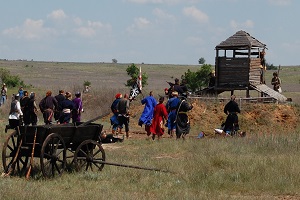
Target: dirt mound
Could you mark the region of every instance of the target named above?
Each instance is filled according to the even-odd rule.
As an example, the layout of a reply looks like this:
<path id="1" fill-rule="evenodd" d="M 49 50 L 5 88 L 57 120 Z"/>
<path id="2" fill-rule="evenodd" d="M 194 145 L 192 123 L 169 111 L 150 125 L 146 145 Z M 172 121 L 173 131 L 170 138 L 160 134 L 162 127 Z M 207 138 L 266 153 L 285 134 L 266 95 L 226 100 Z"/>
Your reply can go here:
<path id="1" fill-rule="evenodd" d="M 290 132 L 294 131 L 298 124 L 300 120 L 299 113 L 300 113 L 298 108 L 294 106 L 290 105 L 270 104 L 255 104 L 251 103 L 247 104 L 246 103 L 241 105 L 241 112 L 239 115 L 239 121 L 241 130 L 251 133 L 263 134 L 274 133 Z M 214 103 L 208 102 L 196 101 L 192 103 L 193 108 L 188 114 L 190 119 L 191 127 L 191 134 L 195 135 L 202 131 L 209 135 L 214 134 L 214 128 L 220 127 L 221 123 L 226 120 L 226 116 L 223 111 L 226 102 L 222 102 Z M 144 108 L 144 106 L 135 102 L 131 104 L 131 111 L 130 128 L 132 132 L 136 133 L 145 134 L 144 127 L 140 127 L 137 123 L 140 116 Z"/>

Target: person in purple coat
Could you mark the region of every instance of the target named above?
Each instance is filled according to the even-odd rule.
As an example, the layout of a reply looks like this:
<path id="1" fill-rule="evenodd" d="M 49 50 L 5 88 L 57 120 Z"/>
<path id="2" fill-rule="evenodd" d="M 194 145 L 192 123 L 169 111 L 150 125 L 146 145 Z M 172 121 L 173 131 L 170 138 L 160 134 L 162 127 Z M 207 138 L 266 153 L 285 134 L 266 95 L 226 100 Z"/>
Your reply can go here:
<path id="1" fill-rule="evenodd" d="M 80 92 L 76 92 L 75 94 L 75 98 L 72 100 L 74 104 L 74 108 L 72 112 L 72 121 L 73 123 L 78 122 L 82 121 L 81 120 L 81 114 L 83 111 L 82 103 L 81 94 Z"/>
<path id="2" fill-rule="evenodd" d="M 153 96 L 153 92 L 151 91 L 148 96 L 141 100 L 141 102 L 144 106 L 145 105 L 143 112 L 139 120 L 138 124 L 141 126 L 144 124 L 145 124 L 145 131 L 146 131 L 148 136 L 151 135 L 150 129 L 150 125 L 151 127 L 154 111 L 154 109 L 157 104 L 157 102 L 155 98 Z"/>

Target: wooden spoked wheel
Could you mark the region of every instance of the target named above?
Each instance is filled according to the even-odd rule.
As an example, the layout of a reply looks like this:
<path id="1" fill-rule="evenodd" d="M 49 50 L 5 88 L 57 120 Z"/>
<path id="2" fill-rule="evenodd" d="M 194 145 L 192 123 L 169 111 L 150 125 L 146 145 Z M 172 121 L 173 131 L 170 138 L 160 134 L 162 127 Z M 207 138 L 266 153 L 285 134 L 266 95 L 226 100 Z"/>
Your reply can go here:
<path id="1" fill-rule="evenodd" d="M 62 137 L 59 135 L 55 133 L 50 133 L 52 134 L 48 135 L 43 143 L 40 156 L 40 160 L 41 170 L 44 177 L 49 178 L 56 176 L 61 176 L 66 166 L 66 146 Z"/>
<path id="2" fill-rule="evenodd" d="M 89 170 L 94 171 L 94 169 L 100 171 L 103 169 L 105 160 L 105 153 L 103 148 L 100 143 L 97 142 L 93 140 L 85 140 L 78 146 L 75 152 L 74 157 L 74 161 L 75 167 L 77 171 L 84 170 Z"/>
<path id="3" fill-rule="evenodd" d="M 16 155 L 18 147 L 20 141 L 20 137 L 17 135 L 17 131 L 14 131 L 8 136 L 3 146 L 2 153 L 2 160 L 4 172 L 7 173 L 9 168 L 10 168 Z M 21 152 L 19 152 L 19 153 L 17 156 L 17 160 L 16 160 L 14 172 L 16 172 L 20 175 L 23 173 L 25 173 L 27 166 L 29 158 L 27 155 Z"/>

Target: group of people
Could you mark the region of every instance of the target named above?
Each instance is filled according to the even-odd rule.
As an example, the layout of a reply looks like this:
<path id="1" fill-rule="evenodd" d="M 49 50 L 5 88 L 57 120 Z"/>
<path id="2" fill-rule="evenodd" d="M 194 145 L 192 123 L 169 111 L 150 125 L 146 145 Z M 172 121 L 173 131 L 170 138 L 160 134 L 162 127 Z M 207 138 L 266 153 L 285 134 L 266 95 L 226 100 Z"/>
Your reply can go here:
<path id="1" fill-rule="evenodd" d="M 144 109 L 137 123 L 142 127 L 144 124 L 147 136 L 152 137 L 153 141 L 157 135 L 157 139 L 160 139 L 164 133 L 166 126 L 168 129 L 168 133 L 172 138 L 175 134 L 177 139 L 182 137 L 184 138 L 186 134 L 188 134 L 190 130 L 190 126 L 188 118 L 187 112 L 194 107 L 188 103 L 183 95 L 187 90 L 184 84 L 179 85 L 179 79 L 175 79 L 175 84 L 172 85 L 170 90 L 165 90 L 166 97 L 168 100 L 166 104 L 164 104 L 165 98 L 164 96 L 159 97 L 158 102 L 154 97 L 153 91 L 150 92 L 148 96 L 147 96 L 141 100 L 141 104 L 144 105 Z M 112 134 L 120 134 L 124 125 L 127 139 L 129 136 L 129 111 L 130 101 L 128 100 L 128 96 L 126 93 L 123 98 L 121 93 L 115 94 L 115 99 L 111 106 L 111 110 L 113 114 L 110 119 L 112 127 Z"/>
<path id="2" fill-rule="evenodd" d="M 9 114 L 9 124 L 11 128 L 13 128 L 20 125 L 24 123 L 24 125 L 28 125 L 33 124 L 31 125 L 36 125 L 38 121 L 37 112 L 38 112 L 38 108 L 35 101 L 35 93 L 33 92 L 32 91 L 29 95 L 27 91 L 23 91 L 22 93 L 22 97 L 21 98 L 19 93 L 18 93 L 14 95 L 11 104 L 11 106 Z"/>
<path id="3" fill-rule="evenodd" d="M 81 121 L 81 114 L 83 111 L 82 101 L 80 92 L 76 92 L 75 94 L 75 98 L 72 98 L 72 94 L 69 92 L 65 92 L 64 94 L 64 90 L 59 90 L 59 94 L 55 96 L 52 96 L 52 92 L 51 91 L 47 91 L 45 97 L 40 101 L 39 106 L 40 109 L 43 114 L 44 123 L 47 124 L 52 124 L 52 118 L 54 117 L 56 123 L 61 124 L 65 124 L 70 123 L 70 122 L 72 118 L 72 123 L 76 123 Z"/>
<path id="4" fill-rule="evenodd" d="M 75 93 L 75 98 L 72 99 L 72 94 L 69 92 L 64 93 L 64 90 L 59 90 L 59 94 L 53 97 L 51 91 L 47 91 L 45 96 L 37 105 L 36 100 L 36 95 L 34 92 L 28 93 L 28 91 L 24 91 L 21 86 L 17 94 L 13 95 L 13 97 L 9 114 L 9 123 L 10 129 L 23 124 L 26 125 L 37 125 L 38 119 L 38 110 L 40 110 L 43 115 L 44 123 L 47 124 L 52 124 L 53 116 L 57 124 L 64 124 L 69 123 L 72 118 L 72 123 L 80 122 L 81 118 L 81 113 L 83 112 L 81 95 L 80 91 Z"/>

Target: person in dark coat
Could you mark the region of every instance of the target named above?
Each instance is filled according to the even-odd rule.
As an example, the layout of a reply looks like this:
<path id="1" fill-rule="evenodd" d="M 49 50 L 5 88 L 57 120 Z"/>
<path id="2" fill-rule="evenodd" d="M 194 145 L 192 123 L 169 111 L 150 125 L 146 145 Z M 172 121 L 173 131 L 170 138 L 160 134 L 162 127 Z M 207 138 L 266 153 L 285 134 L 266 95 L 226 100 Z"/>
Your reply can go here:
<path id="1" fill-rule="evenodd" d="M 176 139 L 178 139 L 182 137 L 184 139 L 187 134 L 189 134 L 190 128 L 190 124 L 189 119 L 187 113 L 189 111 L 194 107 L 188 103 L 185 98 L 182 98 L 180 101 L 180 103 L 177 109 L 176 124 Z"/>
<path id="2" fill-rule="evenodd" d="M 128 140 L 129 136 L 129 113 L 130 103 L 129 96 L 128 94 L 124 94 L 124 97 L 118 102 L 117 107 L 118 117 L 119 125 L 118 129 L 120 130 L 117 132 L 121 133 L 121 131 L 123 124 L 125 127 L 126 137 Z"/>
<path id="3" fill-rule="evenodd" d="M 115 135 L 113 134 L 118 134 L 118 125 L 119 127 L 118 114 L 117 107 L 118 103 L 121 99 L 122 98 L 122 94 L 121 93 L 118 93 L 115 95 L 115 99 L 111 105 L 111 110 L 113 114 L 111 118 L 110 119 L 111 124 L 112 128 L 112 134 Z"/>
<path id="4" fill-rule="evenodd" d="M 238 117 L 237 113 L 240 113 L 240 109 L 238 105 L 235 100 L 236 96 L 234 95 L 232 95 L 231 98 L 231 100 L 226 104 L 224 108 L 224 112 L 227 116 L 225 123 L 224 129 L 223 131 L 228 134 L 229 134 L 234 130 L 239 130 Z"/>
<path id="5" fill-rule="evenodd" d="M 59 119 L 59 123 L 61 124 L 65 124 L 70 122 L 71 117 L 72 113 L 72 111 L 75 107 L 75 106 L 72 100 L 72 96 L 70 92 L 66 92 L 65 97 L 67 98 L 61 102 L 62 113 Z"/>
<path id="6" fill-rule="evenodd" d="M 30 97 L 30 99 L 28 105 L 29 112 L 30 118 L 30 124 L 35 125 L 37 125 L 38 120 L 37 116 L 38 110 L 35 100 L 35 93 L 31 92 Z"/>
<path id="7" fill-rule="evenodd" d="M 54 113 L 54 119 L 58 122 L 60 117 L 62 113 L 61 102 L 66 99 L 65 98 L 64 90 L 59 90 L 59 94 L 55 96 L 55 98 L 57 101 L 58 102 L 58 106 Z"/>
<path id="8" fill-rule="evenodd" d="M 52 96 L 52 92 L 51 91 L 47 91 L 46 96 L 40 101 L 39 106 L 40 109 L 43 114 L 44 122 L 46 124 L 52 124 L 52 120 L 54 113 L 54 108 L 55 110 L 58 106 L 57 100 Z"/>
<path id="9" fill-rule="evenodd" d="M 28 95 L 28 91 L 24 91 L 23 97 L 20 99 L 20 103 L 23 114 L 24 125 L 29 125 L 30 123 L 30 111 L 28 106 L 30 99 Z"/>

